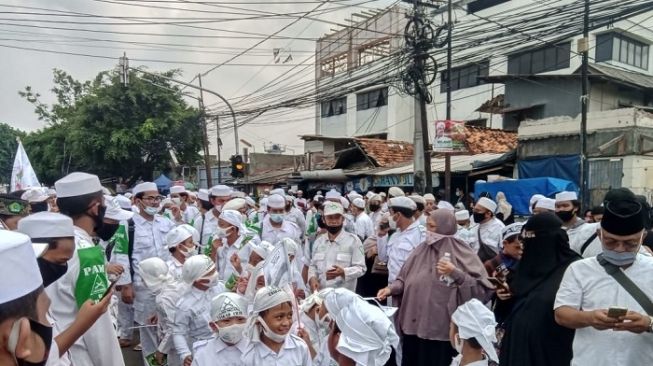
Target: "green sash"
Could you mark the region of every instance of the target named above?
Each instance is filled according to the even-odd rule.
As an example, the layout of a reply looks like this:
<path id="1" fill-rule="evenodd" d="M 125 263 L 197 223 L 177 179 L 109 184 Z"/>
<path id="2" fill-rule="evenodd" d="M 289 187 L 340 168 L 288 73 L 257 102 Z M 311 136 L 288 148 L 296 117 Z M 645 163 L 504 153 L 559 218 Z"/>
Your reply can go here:
<path id="1" fill-rule="evenodd" d="M 114 243 L 114 254 L 120 254 L 129 255 L 129 239 L 127 231 L 127 226 L 121 224 L 116 232 L 110 240 L 110 243 Z"/>
<path id="2" fill-rule="evenodd" d="M 77 249 L 77 254 L 79 261 L 79 272 L 75 288 L 75 297 L 78 308 L 81 308 L 83 303 L 90 299 L 98 301 L 102 298 L 108 287 L 108 281 L 105 266 L 105 254 L 100 246 L 92 246 L 87 244 L 86 247 L 81 247 Z"/>

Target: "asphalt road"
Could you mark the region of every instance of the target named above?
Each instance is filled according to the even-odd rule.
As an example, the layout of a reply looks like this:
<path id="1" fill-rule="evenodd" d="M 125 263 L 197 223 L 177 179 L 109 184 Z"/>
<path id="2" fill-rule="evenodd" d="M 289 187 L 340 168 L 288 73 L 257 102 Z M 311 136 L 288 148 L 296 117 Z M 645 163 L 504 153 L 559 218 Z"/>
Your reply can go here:
<path id="1" fill-rule="evenodd" d="M 132 350 L 133 347 L 129 347 L 127 348 L 123 348 L 122 351 L 125 363 L 126 366 L 143 366 L 141 352 Z"/>

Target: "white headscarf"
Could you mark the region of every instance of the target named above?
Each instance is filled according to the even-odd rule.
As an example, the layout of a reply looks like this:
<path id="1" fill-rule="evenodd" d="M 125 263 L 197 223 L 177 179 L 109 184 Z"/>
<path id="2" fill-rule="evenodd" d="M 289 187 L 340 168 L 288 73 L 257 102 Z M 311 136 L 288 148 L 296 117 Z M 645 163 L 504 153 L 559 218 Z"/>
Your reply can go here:
<path id="1" fill-rule="evenodd" d="M 218 218 L 223 220 L 236 227 L 239 231 L 239 235 L 243 235 L 247 232 L 244 224 L 243 225 L 242 216 L 239 211 L 231 210 L 223 210 Z"/>
<path id="2" fill-rule="evenodd" d="M 157 257 L 151 257 L 140 262 L 138 271 L 148 289 L 154 293 L 159 292 L 164 286 L 166 284 L 172 280 L 172 278 L 169 274 L 169 269 L 166 263 L 161 259 Z"/>
<path id="3" fill-rule="evenodd" d="M 215 268 L 215 265 L 212 259 L 205 255 L 196 255 L 188 258 L 183 265 L 182 270 L 182 280 L 187 284 L 192 284 L 196 281 Z"/>
<path id="4" fill-rule="evenodd" d="M 260 313 L 281 304 L 288 302 L 292 302 L 291 296 L 285 291 L 277 287 L 271 286 L 266 286 L 257 291 L 254 299 L 252 312 L 248 321 L 248 325 L 246 335 L 251 341 L 260 341 L 260 329 L 258 325 Z"/>
<path id="5" fill-rule="evenodd" d="M 508 202 L 504 193 L 502 192 L 497 192 L 496 197 L 496 201 L 498 205 L 497 213 L 498 212 L 499 212 L 503 214 L 503 218 L 504 220 L 508 218 L 511 214 L 512 212 L 512 205 Z"/>
<path id="6" fill-rule="evenodd" d="M 229 318 L 236 317 L 246 317 L 247 313 L 247 301 L 243 296 L 230 292 L 226 292 L 218 295 L 212 299 L 210 312 L 211 316 L 211 320 L 215 322 Z"/>
<path id="7" fill-rule="evenodd" d="M 341 332 L 336 348 L 338 352 L 351 359 L 358 365 L 369 366 L 383 366 L 391 356 L 392 347 L 398 347 L 399 339 L 392 322 L 381 309 L 364 301 L 361 297 L 348 290 L 342 289 L 336 289 L 326 295 L 325 302 L 328 310 Z"/>
<path id="8" fill-rule="evenodd" d="M 452 316 L 452 322 L 457 325 L 460 339 L 469 339 L 474 338 L 481 346 L 489 358 L 494 361 L 498 361 L 498 357 L 495 350 L 493 343 L 497 341 L 495 330 L 497 324 L 493 313 L 477 299 L 473 299 L 459 306 Z"/>

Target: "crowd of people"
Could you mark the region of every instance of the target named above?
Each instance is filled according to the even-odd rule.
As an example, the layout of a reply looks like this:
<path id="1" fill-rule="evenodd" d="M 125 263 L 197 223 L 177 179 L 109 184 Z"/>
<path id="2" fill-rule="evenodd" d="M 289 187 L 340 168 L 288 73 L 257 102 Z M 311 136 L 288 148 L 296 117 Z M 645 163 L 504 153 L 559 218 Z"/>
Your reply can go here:
<path id="1" fill-rule="evenodd" d="M 609 191 L 601 205 L 582 218 L 576 192 L 559 192 L 554 197 L 532 196 L 530 217 L 516 217 L 506 195 L 481 193 L 471 207 L 450 203 L 433 194 L 417 195 L 392 186 L 387 192 L 319 192 L 305 198 L 302 191 L 269 190 L 256 199 L 223 184 L 193 192 L 174 185 L 164 197 L 153 182 L 139 183 L 124 194 L 114 195 L 92 174 L 77 172 L 57 180 L 53 189 L 34 187 L 0 196 L 0 365 L 124 365 L 121 348 L 130 347 L 141 352 L 143 365 L 320 365 L 327 366 L 436 365 L 576 365 L 653 365 L 653 284 L 646 275 L 653 271 L 653 256 L 646 244 L 651 225 L 647 200 L 623 188 Z"/>

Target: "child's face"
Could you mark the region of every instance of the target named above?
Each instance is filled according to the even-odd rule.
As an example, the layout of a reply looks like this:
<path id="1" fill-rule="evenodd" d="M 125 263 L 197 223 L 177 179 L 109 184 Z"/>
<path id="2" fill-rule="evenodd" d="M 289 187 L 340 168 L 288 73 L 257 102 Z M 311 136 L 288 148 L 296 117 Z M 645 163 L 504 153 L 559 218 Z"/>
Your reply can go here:
<path id="1" fill-rule="evenodd" d="M 245 324 L 247 320 L 245 317 L 239 316 L 237 317 L 232 317 L 220 320 L 216 322 L 211 322 L 210 325 L 211 329 L 215 332 L 217 332 L 219 328 L 224 328 L 228 327 L 232 325 L 241 324 Z"/>
<path id="2" fill-rule="evenodd" d="M 450 329 L 449 334 L 451 346 L 455 348 L 456 340 L 456 338 L 458 334 L 458 329 L 456 325 L 452 321 L 450 324 Z"/>
<path id="3" fill-rule="evenodd" d="M 266 323 L 270 329 L 272 331 L 277 334 L 284 335 L 288 333 L 292 324 L 293 320 L 293 312 L 292 307 L 290 302 L 285 302 L 287 303 L 280 304 L 272 308 L 268 309 L 263 317 L 263 319 Z"/>

